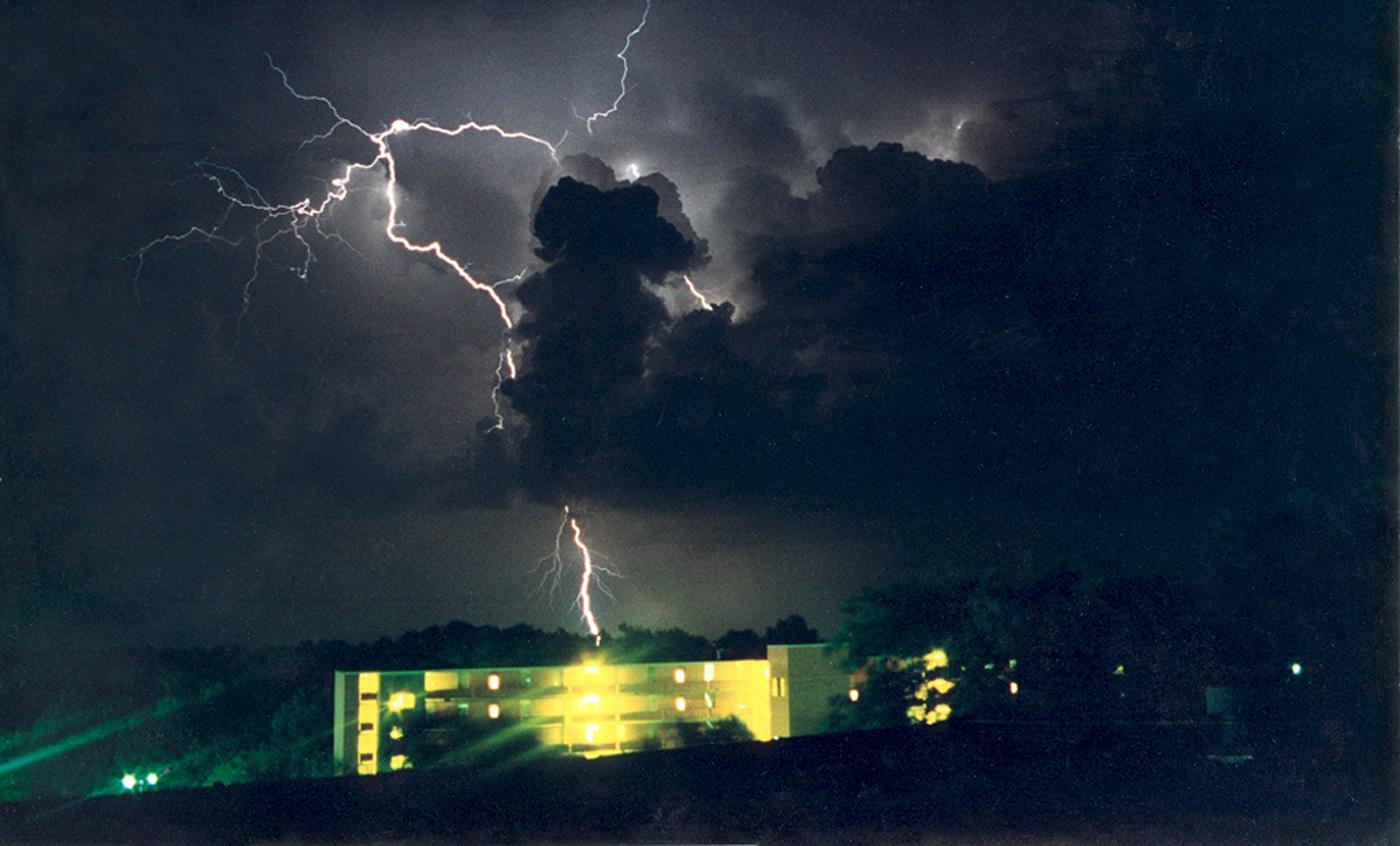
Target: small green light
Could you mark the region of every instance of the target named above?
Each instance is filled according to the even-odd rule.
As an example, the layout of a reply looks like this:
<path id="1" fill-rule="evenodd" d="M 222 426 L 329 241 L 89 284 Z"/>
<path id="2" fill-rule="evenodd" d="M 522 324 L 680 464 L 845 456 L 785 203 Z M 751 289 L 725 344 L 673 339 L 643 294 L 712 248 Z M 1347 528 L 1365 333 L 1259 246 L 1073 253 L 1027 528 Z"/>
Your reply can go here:
<path id="1" fill-rule="evenodd" d="M 1303 668 L 1301 664 L 1297 662 L 1291 664 L 1290 668 L 1292 675 L 1297 676 L 1302 674 Z"/>

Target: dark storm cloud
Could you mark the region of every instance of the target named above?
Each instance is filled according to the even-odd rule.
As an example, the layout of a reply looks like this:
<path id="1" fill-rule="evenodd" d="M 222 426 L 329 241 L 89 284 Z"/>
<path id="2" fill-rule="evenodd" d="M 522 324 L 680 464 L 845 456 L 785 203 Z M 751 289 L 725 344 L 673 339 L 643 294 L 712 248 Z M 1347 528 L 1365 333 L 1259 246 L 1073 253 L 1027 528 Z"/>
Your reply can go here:
<path id="1" fill-rule="evenodd" d="M 616 96 L 618 38 L 636 24 L 642 3 L 376 7 L 12 6 L 3 13 L 8 72 L 0 98 L 0 354 L 4 355 L 0 452 L 11 619 L 37 640 L 79 623 L 98 640 L 118 614 L 173 638 L 194 622 L 211 637 L 342 632 L 352 615 L 417 581 L 434 587 L 395 608 L 352 618 L 368 634 L 459 612 L 445 597 L 491 595 L 466 613 L 553 614 L 513 601 L 538 519 L 546 546 L 558 515 L 520 506 L 519 491 L 617 504 L 609 520 L 648 548 L 652 624 L 689 624 L 675 596 L 694 586 L 697 561 L 765 587 L 704 620 L 744 627 L 794 609 L 828 617 L 866 569 L 970 568 L 991 559 L 1037 562 L 1091 548 L 1112 557 L 1189 566 L 1211 542 L 1221 508 L 1250 513 L 1291 501 L 1344 515 L 1373 500 L 1389 461 L 1389 303 L 1377 295 L 1391 252 L 1376 221 L 1390 218 L 1391 80 L 1384 14 L 1358 5 L 1326 11 L 1093 3 L 660 4 L 633 45 L 628 99 L 590 135 L 570 115 Z M 222 208 L 190 170 L 199 158 L 239 168 L 278 202 L 296 201 L 366 147 L 349 132 L 299 150 L 299 141 L 329 125 L 325 108 L 290 97 L 261 53 L 270 52 L 302 90 L 325 95 L 370 129 L 399 116 L 498 120 L 564 143 L 558 172 L 537 146 L 403 141 L 404 221 L 466 254 L 485 279 L 546 262 L 521 291 L 525 349 L 509 432 L 483 426 L 501 329 L 488 303 L 436 268 L 383 246 L 384 202 L 363 194 L 332 223 L 355 249 L 320 241 L 308 280 L 283 269 L 301 258 L 287 243 L 274 247 L 239 321 L 250 248 L 192 244 L 153 255 L 136 296 L 126 255 L 152 237 L 216 220 Z M 666 275 L 685 269 L 735 305 L 697 312 Z M 337 585 L 364 599 L 301 620 L 302 602 Z M 599 189 L 560 188 L 547 215 L 541 203 L 562 172 Z M 206 591 L 209 615 L 158 598 Z M 791 571 L 765 573 L 747 558 L 788 562 Z M 775 539 L 754 554 L 734 534 Z M 643 188 L 616 180 L 635 162 Z M 218 604 L 249 584 L 247 604 Z"/>

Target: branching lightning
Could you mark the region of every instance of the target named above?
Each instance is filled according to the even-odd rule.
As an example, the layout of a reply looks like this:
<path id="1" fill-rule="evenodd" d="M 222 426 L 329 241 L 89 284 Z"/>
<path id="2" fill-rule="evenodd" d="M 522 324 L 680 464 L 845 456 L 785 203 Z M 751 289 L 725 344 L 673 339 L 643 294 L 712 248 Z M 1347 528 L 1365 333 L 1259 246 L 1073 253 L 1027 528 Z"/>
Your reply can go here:
<path id="1" fill-rule="evenodd" d="M 164 247 L 176 248 L 184 244 L 217 242 L 236 248 L 251 240 L 252 261 L 242 285 L 237 327 L 239 336 L 264 265 L 272 261 L 268 249 L 285 240 L 293 242 L 300 259 L 285 268 L 304 281 L 317 258 L 309 234 L 360 253 L 329 224 L 335 209 L 352 194 L 380 190 L 390 209 L 383 230 L 388 241 L 406 252 L 426 256 L 492 302 L 501 325 L 502 339 L 490 397 L 494 424 L 488 431 L 504 430 L 506 423 L 501 402 L 502 386 L 519 375 L 511 339 L 514 322 L 501 289 L 524 278 L 527 270 L 489 284 L 469 272 L 470 263 L 450 254 L 438 240 L 420 241 L 411 236 L 400 217 L 400 183 L 392 141 L 418 132 L 456 139 L 471 134 L 485 134 L 538 146 L 557 166 L 560 148 L 569 133 L 553 143 L 537 135 L 470 118 L 454 126 L 443 126 L 429 120 L 397 118 L 376 132 L 344 115 L 330 98 L 297 90 L 286 71 L 265 53 L 268 67 L 276 73 L 284 90 L 296 99 L 326 109 L 332 119 L 328 127 L 300 141 L 297 150 L 327 140 L 339 132 L 352 131 L 368 142 L 374 154 L 344 165 L 330 181 L 321 180 L 325 191 L 289 202 L 273 202 L 236 168 L 207 161 L 196 161 L 194 177 L 207 181 L 225 205 L 213 224 L 157 237 L 126 257 L 136 263 L 131 284 L 139 302 L 141 277 L 151 251 Z M 565 570 L 566 531 L 582 568 L 576 602 L 589 633 L 600 643 L 601 635 L 592 605 L 592 587 L 609 594 L 599 576 L 616 575 L 585 542 L 579 518 L 566 505 L 545 578 L 556 589 Z M 584 122 L 591 135 L 594 123 L 617 112 L 627 94 L 628 52 L 633 40 L 644 28 L 651 8 L 648 0 L 639 23 L 627 36 L 618 57 L 622 64 L 618 94 L 609 108 L 584 117 L 574 110 L 574 116 Z M 236 215 L 252 215 L 251 232 L 238 238 L 225 233 Z M 383 189 L 352 185 L 356 178 L 374 172 L 384 177 Z"/>
<path id="2" fill-rule="evenodd" d="M 652 0 L 647 0 L 640 22 L 627 36 L 622 49 L 616 56 L 622 64 L 622 70 L 619 82 L 619 93 L 610 107 L 605 110 L 596 112 L 586 117 L 574 110 L 575 117 L 585 122 L 588 133 L 592 135 L 594 122 L 606 118 L 617 112 L 627 93 L 627 80 L 629 69 L 627 54 L 630 49 L 633 38 L 639 34 L 646 24 Z"/>

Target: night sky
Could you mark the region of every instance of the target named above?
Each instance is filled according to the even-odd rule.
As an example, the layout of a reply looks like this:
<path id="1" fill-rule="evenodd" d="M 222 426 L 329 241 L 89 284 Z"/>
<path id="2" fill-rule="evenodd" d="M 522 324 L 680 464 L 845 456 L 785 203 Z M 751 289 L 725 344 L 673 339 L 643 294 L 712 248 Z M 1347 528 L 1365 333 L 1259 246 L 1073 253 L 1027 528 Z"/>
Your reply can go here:
<path id="1" fill-rule="evenodd" d="M 14 3 L 0 14 L 0 498 L 0 636 L 23 649 L 63 642 L 270 643 L 322 637 L 367 638 L 453 620 L 579 629 L 576 612 L 536 590 L 566 501 L 582 516 L 588 539 L 623 573 L 597 605 L 601 623 L 685 628 L 712 635 L 800 612 L 826 634 L 859 586 L 993 571 L 1029 576 L 1073 559 L 1121 573 L 1168 572 L 1207 585 L 1221 557 L 1222 526 L 1286 512 L 1308 528 L 1273 540 L 1260 577 L 1283 601 L 1309 604 L 1336 580 L 1384 579 L 1393 466 L 1393 15 L 1360 2 L 1254 10 L 1126 2 L 760 4 L 656 0 L 629 51 L 628 96 L 591 133 L 573 114 L 607 109 L 620 89 L 617 53 L 643 2 L 243 4 Z M 327 221 L 305 280 L 287 268 L 302 259 L 290 238 L 269 247 L 242 317 L 256 218 L 232 214 L 225 242 L 169 244 L 148 252 L 139 280 L 132 254 L 154 238 L 215 225 L 226 208 L 195 162 L 235 168 L 272 203 L 325 196 L 327 179 L 374 150 L 351 130 L 299 147 L 335 121 L 327 108 L 284 90 L 269 55 L 300 92 L 328 97 L 344 116 L 376 131 L 396 118 L 496 122 L 561 143 L 557 165 L 539 146 L 478 136 L 395 140 L 405 233 L 440 242 L 487 281 L 528 273 L 504 291 L 518 321 L 519 378 L 504 385 L 506 428 L 488 431 L 501 331 L 493 304 L 435 263 L 386 242 L 382 173 L 362 176 Z M 717 307 L 701 310 L 683 287 L 685 273 Z"/>

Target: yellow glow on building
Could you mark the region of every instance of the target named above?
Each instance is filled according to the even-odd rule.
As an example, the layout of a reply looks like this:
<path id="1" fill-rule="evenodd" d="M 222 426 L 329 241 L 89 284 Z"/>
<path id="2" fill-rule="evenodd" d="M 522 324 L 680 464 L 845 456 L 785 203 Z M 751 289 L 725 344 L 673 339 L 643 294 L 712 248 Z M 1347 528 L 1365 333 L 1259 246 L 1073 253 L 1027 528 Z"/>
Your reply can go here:
<path id="1" fill-rule="evenodd" d="M 459 689 L 459 675 L 454 672 L 425 672 L 424 677 L 424 692 L 435 692 Z"/>
<path id="2" fill-rule="evenodd" d="M 492 691 L 496 691 L 500 689 L 501 683 L 501 678 L 499 674 L 494 673 L 487 675 L 487 688 Z"/>
<path id="3" fill-rule="evenodd" d="M 942 695 L 946 694 L 956 686 L 956 682 L 940 677 L 932 680 L 929 684 L 938 694 Z"/>
<path id="4" fill-rule="evenodd" d="M 926 654 L 923 659 L 926 668 L 931 671 L 937 669 L 947 667 L 949 663 L 949 659 L 947 654 L 942 648 L 937 648 Z"/>
<path id="5" fill-rule="evenodd" d="M 947 720 L 951 716 L 952 710 L 950 705 L 946 703 L 940 703 L 933 708 L 933 713 L 937 721 L 942 721 Z"/>
<path id="6" fill-rule="evenodd" d="M 769 648 L 769 658 L 614 665 L 592 659 L 565 666 L 501 667 L 337 673 L 335 752 L 340 771 L 367 774 L 390 771 L 393 754 L 407 752 L 403 745 L 417 729 L 394 715 L 417 706 L 436 719 L 485 722 L 512 719 L 550 751 L 593 757 L 675 746 L 682 741 L 676 722 L 701 723 L 737 717 L 757 741 L 822 732 L 832 695 L 845 696 L 856 681 L 819 645 Z M 360 680 L 367 698 L 360 700 Z"/>

